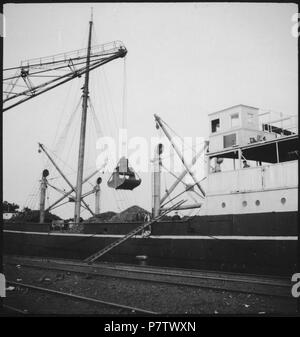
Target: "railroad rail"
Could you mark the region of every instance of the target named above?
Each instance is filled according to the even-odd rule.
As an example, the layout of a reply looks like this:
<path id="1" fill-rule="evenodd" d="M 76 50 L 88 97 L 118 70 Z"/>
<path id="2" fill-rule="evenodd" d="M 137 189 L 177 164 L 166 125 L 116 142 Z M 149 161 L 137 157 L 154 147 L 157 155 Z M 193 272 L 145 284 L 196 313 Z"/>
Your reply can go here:
<path id="1" fill-rule="evenodd" d="M 63 260 L 14 258 L 6 261 L 6 264 L 16 265 L 20 264 L 24 267 L 63 271 L 81 274 L 82 273 L 99 277 L 109 277 L 158 283 L 163 283 L 178 286 L 185 286 L 211 289 L 270 296 L 290 297 L 290 280 L 282 278 L 272 278 L 268 276 L 250 275 L 207 271 L 171 269 L 155 267 L 145 267 L 129 265 L 116 265 L 94 264 L 88 265 L 84 263 L 67 260 Z"/>
<path id="2" fill-rule="evenodd" d="M 83 296 L 69 293 L 56 290 L 37 286 L 30 284 L 18 282 L 11 281 L 7 280 L 7 284 L 10 284 L 19 287 L 21 287 L 48 294 L 69 298 L 78 301 L 82 301 L 87 302 L 93 304 L 98 304 L 128 311 L 132 313 L 138 313 L 150 315 L 156 315 L 160 313 L 136 307 L 129 306 L 117 303 L 100 300 L 96 298 L 88 297 Z M 8 306 L 6 306 L 7 309 L 15 311 L 19 313 L 25 313 L 24 311 Z"/>
<path id="3" fill-rule="evenodd" d="M 24 310 L 20 309 L 7 305 L 3 304 L 2 307 L 4 310 L 12 312 L 19 314 L 24 315 L 28 314 L 28 312 Z"/>

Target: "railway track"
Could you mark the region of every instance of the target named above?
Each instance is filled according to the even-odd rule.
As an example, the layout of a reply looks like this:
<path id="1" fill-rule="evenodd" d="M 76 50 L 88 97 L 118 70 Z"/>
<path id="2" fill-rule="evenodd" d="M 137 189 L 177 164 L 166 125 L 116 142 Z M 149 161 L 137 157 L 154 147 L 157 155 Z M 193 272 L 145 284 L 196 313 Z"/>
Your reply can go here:
<path id="1" fill-rule="evenodd" d="M 2 307 L 7 314 L 11 312 L 14 313 L 24 315 L 28 314 L 29 313 L 25 310 L 23 310 L 7 305 L 3 304 L 5 305 L 2 305 Z"/>
<path id="2" fill-rule="evenodd" d="M 144 267 L 129 265 L 93 264 L 89 265 L 81 262 L 66 260 L 60 260 L 29 258 L 8 258 L 5 263 L 12 265 L 20 264 L 24 267 L 63 271 L 89 275 L 93 275 L 99 277 L 109 277 L 143 281 L 157 283 L 163 283 L 171 285 L 182 286 L 205 288 L 224 291 L 225 290 L 234 292 L 256 294 L 269 296 L 290 297 L 290 281 L 283 278 L 273 278 L 265 276 L 228 273 L 224 273 L 205 271 L 173 269 L 150 267 Z"/>
<path id="3" fill-rule="evenodd" d="M 9 284 L 18 287 L 29 289 L 29 290 L 44 293 L 49 294 L 54 296 L 67 298 L 76 301 L 83 301 L 92 304 L 107 306 L 118 309 L 122 309 L 123 313 L 127 312 L 137 314 L 156 315 L 160 313 L 136 307 L 129 306 L 117 303 L 105 301 L 94 298 L 73 294 L 52 289 L 37 286 L 30 284 L 18 282 L 11 281 L 7 280 L 7 284 Z M 19 314 L 29 314 L 26 311 L 13 307 L 6 305 L 3 306 L 10 311 L 15 312 Z"/>

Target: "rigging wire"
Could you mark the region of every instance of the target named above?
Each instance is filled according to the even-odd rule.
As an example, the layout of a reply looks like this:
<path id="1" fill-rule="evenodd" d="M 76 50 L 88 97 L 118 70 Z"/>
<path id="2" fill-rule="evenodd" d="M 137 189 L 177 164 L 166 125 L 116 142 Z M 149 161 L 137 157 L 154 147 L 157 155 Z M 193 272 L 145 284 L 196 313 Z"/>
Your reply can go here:
<path id="1" fill-rule="evenodd" d="M 70 157 L 75 141 L 74 143 L 75 136 L 78 130 L 77 129 L 79 128 L 74 127 L 72 134 L 69 132 L 73 123 L 74 124 L 75 117 L 77 116 L 76 114 L 79 109 L 80 104 L 82 101 L 82 96 L 81 96 L 77 104 L 71 113 L 68 121 L 63 131 L 62 132 L 61 136 L 56 144 L 55 149 L 53 152 L 51 151 L 63 164 L 62 170 L 64 171 L 66 167 L 66 166 L 70 168 L 72 172 L 73 173 L 67 174 L 65 175 L 67 176 L 74 175 L 77 173 L 73 167 L 69 164 L 69 157 Z M 71 136 L 71 141 L 69 144 L 68 148 L 66 150 L 67 139 L 70 138 Z M 65 157 L 64 155 L 65 160 L 62 160 L 61 157 L 64 151 L 65 153 Z M 77 90 L 79 85 L 79 84 L 79 80 L 77 83 Z M 74 126 L 77 126 L 77 122 L 76 125 Z"/>
<path id="2" fill-rule="evenodd" d="M 69 116 L 69 119 L 64 129 L 63 130 L 62 134 L 58 139 L 59 127 L 63 118 L 63 113 L 65 110 L 67 100 L 68 101 L 71 92 L 74 85 L 70 85 L 68 89 L 68 94 L 64 103 L 60 117 L 59 123 L 54 136 L 53 144 L 56 144 L 53 151 L 48 148 L 46 149 L 50 152 L 59 160 L 64 164 L 64 169 L 66 165 L 73 171 L 75 170 L 67 163 L 68 161 L 71 150 L 71 147 L 69 148 L 68 155 L 64 161 L 60 156 L 64 151 L 66 146 L 67 139 L 70 135 L 71 126 L 75 118 L 74 118 L 79 106 L 80 100 L 76 107 Z M 40 186 L 38 182 L 38 185 L 34 187 L 34 193 L 32 198 L 27 198 L 26 203 L 30 200 L 30 206 L 37 202 L 38 191 Z M 97 128 L 100 129 L 101 127 L 95 111 L 94 107 L 92 107 L 93 113 L 92 114 L 94 121 L 94 125 L 98 124 Z M 112 101 L 110 96 L 109 96 L 112 109 L 115 120 L 116 122 L 116 117 L 115 112 Z M 51 180 L 58 179 L 63 179 L 59 176 L 55 177 L 49 179 Z M 75 132 L 74 130 L 71 145 L 74 144 L 73 139 L 74 141 Z M 47 192 L 47 200 L 49 205 L 49 199 L 50 197 L 49 192 Z M 108 81 L 105 74 L 104 72 L 105 81 L 108 85 Z M 48 158 L 48 165 L 50 164 L 50 160 Z M 104 104 L 108 104 L 106 99 Z M 107 90 L 109 91 L 109 87 Z M 76 174 L 76 172 L 73 173 Z"/>
<path id="3" fill-rule="evenodd" d="M 75 145 L 75 137 L 77 133 L 78 135 L 79 130 L 74 127 L 73 133 L 72 135 L 70 144 L 66 154 L 66 164 L 63 168 L 67 165 L 68 166 L 69 166 L 74 174 L 77 174 L 77 171 L 72 167 L 68 164 L 67 164 L 72 150 Z M 78 115 L 79 118 L 77 119 L 80 119 L 80 116 Z M 76 159 L 73 161 L 76 162 Z M 74 153 L 75 159 L 76 157 Z"/>
<path id="4" fill-rule="evenodd" d="M 28 208 L 33 209 L 35 209 L 36 202 L 39 194 L 40 186 L 39 182 L 35 185 L 35 189 L 28 204 Z"/>
<path id="5" fill-rule="evenodd" d="M 62 111 L 61 109 L 60 117 L 58 123 L 57 127 L 56 125 L 56 130 L 52 144 L 53 149 L 57 149 L 60 142 L 59 139 L 57 142 L 58 133 L 60 125 L 62 125 L 62 119 L 66 110 L 66 106 L 71 94 L 71 92 L 74 87 L 74 81 L 71 81 L 71 85 L 68 87 L 68 91 L 64 101 Z M 69 126 L 71 123 L 72 118 L 77 108 L 77 104 L 71 113 L 68 121 L 65 127 L 66 130 L 68 124 Z M 65 132 L 63 132 L 62 134 L 61 132 L 61 137 L 63 137 L 65 136 Z"/>
<path id="6" fill-rule="evenodd" d="M 32 206 L 33 200 L 36 194 L 37 192 L 38 194 L 39 186 L 39 181 L 38 183 L 36 182 L 33 186 L 33 187 L 30 194 L 28 196 L 26 201 L 24 205 L 25 207 L 32 208 Z"/>
<path id="7" fill-rule="evenodd" d="M 183 143 L 183 138 L 175 132 L 176 131 L 172 129 L 166 122 L 162 120 L 162 121 L 176 136 L 180 138 Z M 185 146 L 182 146 L 182 151 L 184 152 L 186 147 L 190 148 L 190 150 L 191 148 L 195 156 L 196 153 L 195 149 L 188 144 L 185 144 Z M 175 154 L 174 150 L 173 150 L 171 155 L 170 156 L 162 157 L 162 159 L 169 158 L 173 157 Z M 203 159 L 201 155 L 198 159 L 199 160 L 200 158 L 204 165 L 206 163 L 204 157 Z M 192 167 L 197 163 L 195 162 L 193 166 L 192 164 Z M 202 141 L 201 143 L 203 143 Z"/>
<path id="8" fill-rule="evenodd" d="M 110 92 L 108 88 L 108 82 L 105 78 L 104 69 L 99 69 L 99 77 L 96 77 L 96 81 L 97 88 L 96 92 L 100 93 L 95 97 L 100 101 L 98 106 L 103 107 L 99 109 L 102 116 L 101 120 L 104 122 L 100 125 L 103 125 L 105 129 L 104 132 L 112 136 L 113 138 L 114 134 L 113 129 L 116 130 L 117 128 L 117 121 L 115 115 L 114 107 L 111 99 L 109 100 L 110 96 Z M 120 205 L 122 208 L 124 207 L 123 200 L 117 199 L 120 198 L 120 194 L 117 194 L 115 190 L 110 190 L 110 194 L 114 201 L 114 203 L 117 207 L 119 213 L 121 210 Z M 114 116 L 114 120 L 111 119 L 110 116 Z M 100 122 L 96 129 L 100 130 L 99 129 Z M 101 85 L 100 80 L 102 79 L 103 85 Z M 98 83 L 101 89 L 100 91 L 98 88 Z M 114 113 L 108 113 L 108 111 L 112 111 Z M 115 123 L 114 127 L 113 128 L 112 123 Z"/>
<path id="9" fill-rule="evenodd" d="M 127 122 L 127 80 L 126 61 L 126 57 L 124 57 L 123 62 L 123 78 L 122 107 L 122 129 L 126 129 L 128 133 Z M 128 194 L 126 191 L 121 191 L 124 199 L 127 204 L 126 207 L 128 208 L 134 202 L 132 197 L 133 193 Z M 121 151 L 121 156 L 125 155 L 126 153 L 126 143 L 124 142 L 120 145 L 122 146 Z"/>
<path id="10" fill-rule="evenodd" d="M 125 89 L 123 89 L 123 97 L 122 104 L 123 102 L 122 111 L 122 117 L 121 121 L 123 125 L 121 126 L 126 129 L 126 107 L 127 101 L 126 97 L 127 93 L 126 86 L 126 69 L 124 70 L 123 68 L 123 73 L 124 77 L 123 80 L 123 84 L 125 87 Z M 118 124 L 113 102 L 111 97 L 111 93 L 109 83 L 106 75 L 104 70 L 104 77 L 106 85 L 109 102 L 112 108 L 115 125 L 119 128 L 121 123 L 119 122 Z M 125 209 L 129 207 L 132 203 L 129 199 L 128 195 L 125 191 L 119 190 L 114 193 L 119 194 L 120 198 L 120 202 L 122 203 L 122 207 Z M 125 145 L 121 144 L 122 148 L 121 153 L 125 150 Z M 123 63 L 123 67 L 126 67 L 126 63 Z"/>
<path id="11" fill-rule="evenodd" d="M 80 103 L 80 99 L 77 103 L 73 108 L 69 114 L 67 121 L 63 129 L 59 132 L 60 127 L 62 124 L 62 120 L 64 116 L 67 116 L 67 102 L 69 101 L 71 94 L 74 94 L 74 90 L 78 88 L 78 82 L 76 86 L 72 80 L 72 84 L 68 86 L 68 90 L 63 103 L 63 107 L 61 111 L 59 121 L 56 127 L 56 131 L 53 139 L 51 148 L 54 148 L 54 150 L 50 152 L 62 161 L 59 157 L 62 157 L 72 125 L 76 116 L 77 111 Z M 41 157 L 44 158 L 44 162 L 43 167 L 48 167 L 51 175 L 54 171 L 54 167 L 50 161 L 45 155 Z M 58 179 L 58 182 L 62 188 L 62 180 L 61 176 L 54 178 L 48 178 L 51 179 Z M 62 169 L 65 170 L 65 163 L 63 163 Z M 49 198 L 50 200 L 50 195 Z"/>
<path id="12" fill-rule="evenodd" d="M 66 146 L 67 142 L 67 141 L 71 127 L 75 120 L 76 114 L 78 112 L 81 101 L 81 98 L 75 108 L 71 113 L 69 119 L 69 120 L 65 126 L 57 143 L 55 147 L 53 152 L 57 154 L 58 155 L 62 156 Z M 70 149 L 73 143 L 73 141 L 71 141 L 70 145 L 69 143 L 68 154 L 70 151 Z M 68 160 L 68 156 L 66 156 L 66 163 Z M 75 126 L 74 129 L 75 130 L 76 130 Z"/>
<path id="13" fill-rule="evenodd" d="M 36 184 L 37 183 L 33 184 L 31 189 L 25 200 L 24 205 L 24 206 L 28 206 L 29 201 L 33 194 L 36 188 Z"/>
<path id="14" fill-rule="evenodd" d="M 123 95 L 122 118 L 122 127 L 123 129 L 127 128 L 127 80 L 126 61 L 126 57 L 124 57 L 123 60 L 124 60 L 123 67 Z"/>
<path id="15" fill-rule="evenodd" d="M 75 169 L 69 165 L 66 161 L 61 158 L 52 150 L 44 145 L 44 149 L 45 147 L 48 151 L 49 152 L 54 156 L 55 156 L 57 160 L 58 160 L 62 163 L 69 167 L 74 173 L 75 171 Z"/>
<path id="16" fill-rule="evenodd" d="M 184 143 L 184 140 L 182 136 L 181 136 L 163 120 L 161 120 L 162 123 L 169 128 L 169 130 L 173 132 L 173 134 L 174 134 L 179 138 L 180 138 L 183 143 Z M 195 155 L 195 150 L 192 146 L 188 145 L 187 145 L 194 153 Z"/>
<path id="17" fill-rule="evenodd" d="M 100 106 L 99 113 L 100 113 L 102 118 L 100 119 L 105 122 L 103 124 L 104 128 L 107 130 L 108 123 L 104 120 L 108 119 L 110 125 L 111 120 L 106 118 L 107 115 L 109 116 L 110 114 L 103 114 L 102 111 L 108 111 L 108 105 L 105 90 L 106 84 L 108 87 L 108 82 L 107 80 L 105 84 L 104 82 L 105 70 L 104 68 L 99 68 L 94 72 L 95 80 L 96 92 L 100 94 L 95 96 L 96 102 L 98 98 L 99 100 L 99 108 Z M 96 130 L 97 135 L 104 135 L 102 125 L 100 124 L 92 102 L 90 98 L 90 102 L 95 123 L 95 127 L 97 128 L 97 132 Z M 98 38 L 97 33 L 94 24 L 92 28 L 93 30 L 93 39 L 98 45 Z M 112 105 L 113 114 L 114 110 Z M 104 133 L 109 134 L 107 131 Z M 104 83 L 101 83 L 101 79 L 102 81 Z"/>
<path id="18" fill-rule="evenodd" d="M 173 133 L 183 141 L 183 138 L 176 133 L 166 122 L 162 121 Z M 187 144 L 186 145 L 186 146 L 182 146 L 182 150 L 184 151 L 184 148 L 187 146 L 194 152 L 194 155 L 196 152 L 194 148 Z M 174 150 L 172 154 L 173 155 L 166 156 L 162 156 L 162 160 L 163 159 L 174 157 L 172 156 L 175 155 Z M 203 199 L 203 197 L 201 195 L 194 191 L 197 195 Z M 180 196 L 183 193 L 188 191 L 188 189 L 186 189 L 186 190 L 179 194 Z M 200 157 L 203 162 L 205 162 L 205 160 L 201 157 Z M 191 198 L 195 201 L 193 197 L 190 195 Z M 196 163 L 193 163 L 195 164 L 191 166 L 193 167 Z M 172 172 L 168 172 L 170 173 L 173 175 L 175 175 L 171 173 Z M 202 181 L 203 179 L 199 180 Z M 184 183 L 186 185 L 183 181 L 182 183 Z M 176 195 L 175 199 L 177 197 Z M 173 197 L 172 201 L 174 199 Z M 170 197 L 169 195 L 168 198 Z M 160 128 L 159 129 L 160 131 Z"/>
<path id="19" fill-rule="evenodd" d="M 178 197 L 184 193 L 192 189 L 196 184 L 201 182 L 201 181 L 205 179 L 204 177 L 203 179 L 202 179 L 191 185 L 185 190 L 178 194 L 169 201 L 164 203 L 165 204 L 161 206 L 163 207 L 171 201 Z"/>
<path id="20" fill-rule="evenodd" d="M 100 123 L 94 108 L 94 106 L 90 97 L 89 96 L 89 101 L 91 109 L 90 110 L 93 119 L 94 125 L 94 126 L 97 137 L 103 136 L 103 131 Z"/>
<path id="21" fill-rule="evenodd" d="M 90 131 L 88 134 L 86 145 L 87 150 L 86 151 L 85 162 L 85 166 L 88 165 L 92 164 L 91 160 L 95 160 L 94 161 L 95 164 L 96 158 L 95 148 L 95 144 L 93 141 L 94 138 L 93 135 L 94 132 L 92 132 L 95 128 L 93 129 L 91 124 L 94 124 L 93 121 L 94 123 L 93 119 L 89 118 L 87 122 L 88 122 L 88 125 L 87 126 Z M 88 183 L 93 189 L 94 187 L 94 183 L 92 183 L 89 181 L 87 181 L 87 185 Z M 91 114 L 91 108 L 89 105 L 88 113 Z M 94 164 L 94 168 L 96 168 L 96 165 Z M 91 103 L 91 101 L 89 98 L 89 102 Z M 85 172 L 87 172 L 87 169 L 85 169 Z M 88 196 L 89 199 L 92 196 Z"/>
<path id="22" fill-rule="evenodd" d="M 112 126 L 110 116 L 112 115 L 107 113 L 109 111 L 108 106 L 108 104 L 105 91 L 105 86 L 103 80 L 103 68 L 101 71 L 99 68 L 99 75 L 101 75 L 97 78 L 96 76 L 97 92 L 100 94 L 96 96 L 96 100 L 98 97 L 99 101 L 99 105 L 100 109 L 99 110 L 102 118 L 100 119 L 103 121 L 102 125 L 104 126 L 107 135 L 113 136 L 113 133 L 111 132 Z M 98 81 L 99 83 L 99 88 L 101 89 L 98 89 Z M 103 83 L 100 82 L 102 81 Z"/>

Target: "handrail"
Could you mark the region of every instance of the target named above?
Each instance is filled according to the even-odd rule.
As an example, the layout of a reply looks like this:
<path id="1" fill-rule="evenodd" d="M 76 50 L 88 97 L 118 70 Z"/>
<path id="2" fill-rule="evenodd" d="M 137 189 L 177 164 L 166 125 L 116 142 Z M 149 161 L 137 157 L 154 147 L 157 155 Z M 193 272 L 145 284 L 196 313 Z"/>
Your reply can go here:
<path id="1" fill-rule="evenodd" d="M 84 54 L 86 57 L 86 52 L 87 48 L 83 48 L 81 49 L 75 50 L 68 52 L 60 53 L 48 56 L 23 60 L 21 62 L 21 66 L 25 67 L 28 66 L 32 66 L 33 61 L 34 62 L 40 62 L 37 65 L 44 63 L 47 59 L 50 63 L 57 62 L 57 59 L 62 59 L 59 61 L 68 61 L 72 56 L 75 57 L 80 57 L 81 54 Z M 97 52 L 106 52 L 121 48 L 122 48 L 126 49 L 124 44 L 122 41 L 116 40 L 118 41 L 114 41 L 99 45 L 93 46 L 91 49 L 91 55 L 93 55 Z"/>

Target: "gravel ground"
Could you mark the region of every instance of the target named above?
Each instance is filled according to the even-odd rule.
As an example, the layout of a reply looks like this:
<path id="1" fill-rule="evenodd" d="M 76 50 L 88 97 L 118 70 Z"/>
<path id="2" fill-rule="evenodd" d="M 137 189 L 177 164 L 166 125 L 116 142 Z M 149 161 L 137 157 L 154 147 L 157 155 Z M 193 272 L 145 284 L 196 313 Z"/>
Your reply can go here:
<path id="1" fill-rule="evenodd" d="M 126 280 L 110 277 L 95 276 L 66 272 L 52 271 L 20 266 L 5 265 L 6 280 L 22 282 L 75 294 L 135 307 L 165 314 L 245 314 L 250 315 L 255 314 L 296 315 L 297 305 L 296 300 L 292 298 L 283 298 L 214 290 L 187 287 L 146 282 L 144 281 Z M 22 309 L 27 309 L 29 313 L 38 314 L 135 314 L 124 310 L 72 300 L 22 288 L 17 287 L 7 292 L 6 304 Z"/>

